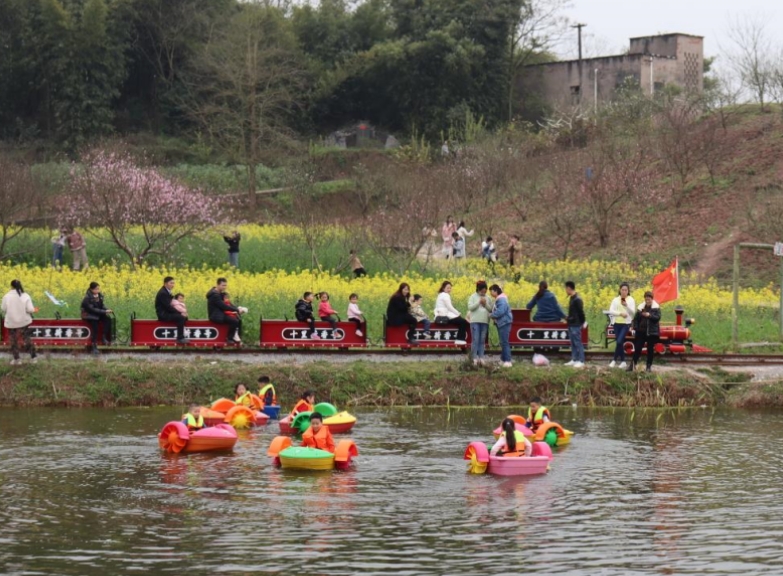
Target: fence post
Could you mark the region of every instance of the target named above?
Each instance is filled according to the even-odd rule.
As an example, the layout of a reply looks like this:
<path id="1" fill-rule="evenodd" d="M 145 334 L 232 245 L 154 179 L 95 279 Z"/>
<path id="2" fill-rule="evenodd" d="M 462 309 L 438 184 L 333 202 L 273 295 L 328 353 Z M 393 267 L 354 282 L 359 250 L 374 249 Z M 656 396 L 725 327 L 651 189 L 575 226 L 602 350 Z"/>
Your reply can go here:
<path id="1" fill-rule="evenodd" d="M 739 296 L 738 292 L 740 257 L 740 244 L 738 243 L 734 245 L 733 264 L 733 282 L 732 305 L 732 347 L 735 351 L 738 350 L 738 304 Z"/>

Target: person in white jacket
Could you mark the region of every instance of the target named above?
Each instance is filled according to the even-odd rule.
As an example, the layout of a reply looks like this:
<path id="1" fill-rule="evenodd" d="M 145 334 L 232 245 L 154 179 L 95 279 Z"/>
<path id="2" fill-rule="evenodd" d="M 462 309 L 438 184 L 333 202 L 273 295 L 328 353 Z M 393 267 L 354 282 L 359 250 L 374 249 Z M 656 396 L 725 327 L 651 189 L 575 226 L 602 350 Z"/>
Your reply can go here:
<path id="1" fill-rule="evenodd" d="M 19 280 L 12 280 L 11 285 L 11 290 L 3 296 L 0 306 L 4 317 L 4 324 L 9 332 L 10 346 L 13 357 L 10 364 L 15 365 L 20 363 L 19 340 L 23 341 L 24 350 L 29 351 L 31 359 L 35 362 L 36 356 L 36 350 L 32 340 L 32 331 L 29 327 L 33 322 L 32 314 L 37 311 L 29 295 L 25 293 L 22 284 Z"/>
<path id="2" fill-rule="evenodd" d="M 467 344 L 466 339 L 466 334 L 470 324 L 462 317 L 460 312 L 453 306 L 450 294 L 453 285 L 448 281 L 444 281 L 441 286 L 435 304 L 434 314 L 436 324 L 444 324 L 448 323 L 456 325 L 458 328 L 456 339 L 454 342 L 457 346 L 464 346 Z"/>
<path id="3" fill-rule="evenodd" d="M 636 310 L 634 298 L 630 296 L 630 288 L 628 283 L 622 282 L 619 288 L 619 295 L 612 300 L 610 307 L 610 322 L 613 324 L 616 343 L 613 359 L 610 364 L 610 367 L 626 368 L 624 344 L 628 333 L 631 327 Z"/>

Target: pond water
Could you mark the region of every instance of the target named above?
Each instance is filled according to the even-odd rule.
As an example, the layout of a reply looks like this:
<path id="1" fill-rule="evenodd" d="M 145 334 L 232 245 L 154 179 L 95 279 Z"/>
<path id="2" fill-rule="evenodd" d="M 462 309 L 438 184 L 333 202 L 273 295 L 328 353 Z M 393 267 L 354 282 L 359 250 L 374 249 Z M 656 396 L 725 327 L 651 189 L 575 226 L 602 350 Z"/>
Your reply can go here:
<path id="1" fill-rule="evenodd" d="M 321 473 L 283 471 L 273 468 L 265 452 L 278 427 L 274 420 L 267 428 L 242 433 L 233 454 L 166 457 L 158 451 L 156 434 L 165 422 L 180 416 L 176 409 L 0 409 L 0 574 L 254 573 L 323 574 L 484 574 L 535 573 L 569 575 L 688 574 L 783 574 L 783 503 L 779 495 L 783 464 L 780 448 L 783 420 L 779 414 L 722 410 L 580 410 L 556 408 L 554 417 L 577 433 L 571 445 L 559 450 L 547 476 L 520 478 L 467 475 L 462 453 L 470 440 L 489 440 L 505 409 L 358 409 L 359 424 L 351 434 L 361 453 L 350 471 Z"/>

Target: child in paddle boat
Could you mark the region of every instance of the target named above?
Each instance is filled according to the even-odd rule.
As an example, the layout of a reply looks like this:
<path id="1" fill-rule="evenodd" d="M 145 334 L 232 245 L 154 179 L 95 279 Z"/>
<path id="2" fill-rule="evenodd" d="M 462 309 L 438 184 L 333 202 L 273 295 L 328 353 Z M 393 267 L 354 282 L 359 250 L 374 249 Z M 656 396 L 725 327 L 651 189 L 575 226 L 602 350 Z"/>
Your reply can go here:
<path id="1" fill-rule="evenodd" d="M 526 439 L 522 433 L 516 430 L 515 422 L 509 418 L 505 418 L 502 423 L 502 428 L 503 432 L 491 449 L 490 456 L 520 456 L 523 454 L 529 457 L 532 453 L 532 444 Z"/>
<path id="2" fill-rule="evenodd" d="M 323 416 L 318 412 L 313 412 L 310 417 L 310 427 L 303 433 L 301 446 L 315 448 L 327 451 L 333 453 L 335 452 L 335 443 L 327 425 L 323 425 Z"/>
<path id="3" fill-rule="evenodd" d="M 235 387 L 235 403 L 250 407 L 252 403 L 251 393 L 249 392 L 244 384 L 239 383 Z"/>
<path id="4" fill-rule="evenodd" d="M 543 424 L 551 421 L 551 415 L 548 409 L 544 406 L 542 406 L 540 397 L 533 397 L 531 400 L 525 425 L 534 432 Z"/>
<path id="5" fill-rule="evenodd" d="M 189 430 L 199 430 L 206 427 L 203 417 L 201 414 L 201 406 L 194 404 L 190 406 L 188 413 L 183 417 L 182 423 L 186 425 Z"/>
<path id="6" fill-rule="evenodd" d="M 297 415 L 302 412 L 312 412 L 314 408 L 315 400 L 315 396 L 314 392 L 310 390 L 306 390 L 302 395 L 300 399 L 294 407 L 291 413 L 291 420 Z"/>
<path id="7" fill-rule="evenodd" d="M 272 406 L 277 404 L 274 388 L 271 384 L 270 377 L 263 375 L 258 378 L 259 390 L 259 396 L 261 396 L 263 400 L 264 406 Z"/>

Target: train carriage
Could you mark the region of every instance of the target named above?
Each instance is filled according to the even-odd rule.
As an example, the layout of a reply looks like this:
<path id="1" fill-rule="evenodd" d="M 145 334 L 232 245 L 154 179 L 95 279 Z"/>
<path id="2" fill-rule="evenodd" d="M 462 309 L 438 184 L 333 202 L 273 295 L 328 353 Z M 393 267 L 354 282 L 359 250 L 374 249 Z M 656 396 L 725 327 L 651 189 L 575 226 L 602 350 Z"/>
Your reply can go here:
<path id="1" fill-rule="evenodd" d="M 266 320 L 262 318 L 260 322 L 260 330 L 259 345 L 263 348 L 287 348 L 291 347 L 304 348 L 335 348 L 342 349 L 367 347 L 367 328 L 363 326 L 362 337 L 356 334 L 356 324 L 348 321 L 341 321 L 336 323 L 336 328 L 332 328 L 328 322 L 316 322 L 315 326 L 319 339 L 313 339 L 308 336 L 310 328 L 308 323 L 295 320 L 278 320 L 274 319 Z"/>
<path id="2" fill-rule="evenodd" d="M 570 339 L 567 325 L 562 322 L 549 323 L 545 322 L 536 322 L 531 319 L 531 310 L 525 309 L 512 309 L 512 327 L 509 340 L 511 347 L 521 347 L 545 350 L 556 350 L 562 348 L 570 348 Z M 587 347 L 589 341 L 588 336 L 588 328 L 582 328 L 581 337 L 582 343 Z"/>
<path id="3" fill-rule="evenodd" d="M 63 319 L 58 315 L 53 319 L 34 319 L 30 327 L 32 331 L 31 341 L 37 346 L 91 346 L 92 338 L 92 323 L 79 318 Z M 0 316 L 0 324 L 2 324 L 2 343 L 6 346 L 10 344 L 9 333 Z M 111 331 L 113 340 L 116 328 L 114 319 L 110 317 L 112 324 Z"/>

